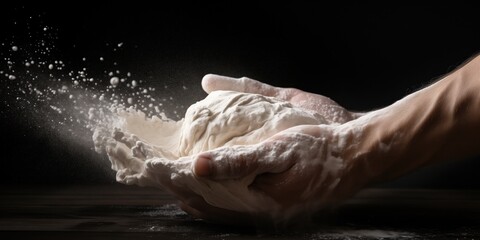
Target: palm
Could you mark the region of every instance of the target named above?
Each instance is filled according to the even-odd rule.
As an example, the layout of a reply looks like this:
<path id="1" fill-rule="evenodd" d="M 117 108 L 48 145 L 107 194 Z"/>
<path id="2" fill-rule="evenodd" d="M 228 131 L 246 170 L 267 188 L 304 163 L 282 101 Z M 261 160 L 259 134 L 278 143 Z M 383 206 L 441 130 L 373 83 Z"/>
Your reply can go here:
<path id="1" fill-rule="evenodd" d="M 196 200 L 183 205 L 184 209 L 190 213 L 199 217 L 209 219 L 221 219 L 226 216 L 249 221 L 252 217 L 260 222 L 264 213 L 270 213 L 270 219 L 267 215 L 266 221 L 288 221 L 288 218 L 298 214 L 304 215 L 346 198 L 357 191 L 365 184 L 362 180 L 358 180 L 358 172 L 351 166 L 348 148 L 352 145 L 348 144 L 353 138 L 353 131 L 344 131 L 340 125 L 303 125 L 290 128 L 276 134 L 258 145 L 242 146 L 243 150 L 237 151 L 233 147 L 227 152 L 237 152 L 227 159 L 223 159 L 224 154 L 217 149 L 209 153 L 204 153 L 199 156 L 213 162 L 230 161 L 231 165 L 216 165 L 216 172 L 205 174 L 205 161 L 196 161 L 195 170 L 197 176 L 207 176 L 211 179 L 221 181 L 232 179 L 237 179 L 255 172 L 256 177 L 249 187 L 252 193 L 262 193 L 259 195 L 253 194 L 249 197 L 258 197 L 259 204 L 265 195 L 271 198 L 275 204 L 262 206 L 265 212 L 255 212 L 241 213 L 223 210 L 210 206 L 201 199 Z M 252 151 L 243 151 L 248 148 Z"/>

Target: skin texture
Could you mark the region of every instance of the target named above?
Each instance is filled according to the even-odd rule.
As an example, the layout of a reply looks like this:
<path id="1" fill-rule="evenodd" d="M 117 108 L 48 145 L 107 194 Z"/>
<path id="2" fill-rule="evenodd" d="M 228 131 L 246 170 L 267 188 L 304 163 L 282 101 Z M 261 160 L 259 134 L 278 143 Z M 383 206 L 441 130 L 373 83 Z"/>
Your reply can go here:
<path id="1" fill-rule="evenodd" d="M 194 170 L 198 177 L 216 180 L 241 178 L 257 168 L 265 169 L 264 174 L 258 175 L 251 187 L 273 198 L 287 208 L 292 205 L 317 200 L 320 207 L 335 203 L 347 198 L 362 188 L 371 184 L 386 181 L 405 174 L 420 167 L 441 161 L 465 158 L 479 153 L 480 115 L 480 57 L 475 57 L 427 88 L 420 90 L 385 108 L 364 115 L 350 112 L 324 96 L 304 92 L 300 90 L 274 87 L 248 78 L 235 79 L 216 75 L 206 75 L 201 84 L 207 93 L 216 90 L 233 90 L 273 96 L 288 101 L 297 106 L 318 111 L 325 115 L 330 121 L 339 124 L 314 126 L 300 126 L 285 130 L 260 144 L 268 145 L 273 141 L 281 141 L 286 148 L 293 139 L 289 138 L 289 133 L 300 133 L 312 137 L 299 140 L 311 145 L 308 139 L 314 139 L 333 148 L 333 154 L 344 160 L 345 167 L 335 176 L 342 179 L 334 189 L 328 189 L 326 183 L 312 190 L 317 192 L 308 199 L 299 198 L 307 183 L 319 178 L 322 169 L 308 170 L 291 167 L 280 172 L 268 170 L 276 167 L 274 163 L 262 161 L 261 154 L 250 156 L 239 155 L 224 159 L 213 151 L 200 154 L 196 160 Z M 212 207 L 200 199 L 182 203 L 184 210 L 195 216 L 206 219 L 224 221 L 238 215 L 237 221 L 249 220 L 248 214 L 235 213 Z M 292 155 L 290 161 L 293 166 L 298 162 L 307 159 Z M 335 118 L 327 109 L 335 108 L 342 118 Z M 318 161 L 318 155 L 313 152 L 310 156 Z M 347 140 L 339 143 L 339 135 Z M 281 151 L 268 154 L 281 154 Z M 333 179 L 325 180 L 329 184 Z"/>
<path id="2" fill-rule="evenodd" d="M 363 171 L 369 172 L 373 182 L 382 182 L 400 176 L 417 168 L 437 162 L 449 160 L 459 160 L 479 154 L 480 122 L 480 57 L 476 56 L 452 72 L 430 86 L 417 92 L 386 108 L 385 113 L 368 123 L 364 133 L 365 137 L 359 149 L 354 156 L 356 162 Z M 391 145 L 389 151 L 383 151 L 380 146 L 383 142 Z"/>
<path id="3" fill-rule="evenodd" d="M 127 145 L 129 136 L 116 136 L 117 141 L 124 142 L 133 157 L 127 159 L 126 149 L 107 148 L 108 156 L 119 157 L 129 161 L 146 162 L 146 179 L 153 178 L 180 199 L 182 209 L 196 217 L 220 223 L 240 225 L 257 225 L 279 220 L 271 217 L 293 220 L 292 212 L 305 216 L 313 212 L 338 203 L 354 194 L 366 186 L 395 178 L 423 166 L 446 160 L 461 159 L 480 153 L 480 93 L 480 57 L 475 57 L 432 85 L 416 92 L 382 109 L 362 114 L 350 112 L 327 97 L 295 89 L 274 87 L 248 78 L 233 78 L 215 75 L 206 75 L 202 81 L 202 86 L 207 93 L 217 90 L 229 90 L 260 94 L 285 100 L 298 107 L 316 111 L 325 117 L 329 124 L 321 125 L 303 125 L 284 130 L 257 144 L 217 148 L 176 162 L 194 163 L 193 170 L 196 178 L 212 181 L 236 180 L 254 174 L 255 178 L 249 189 L 275 200 L 275 207 L 267 206 L 265 210 L 276 214 L 236 212 L 211 206 L 202 197 L 178 184 L 169 174 L 162 174 L 165 163 L 150 160 L 148 146 L 137 146 L 132 142 Z"/>
<path id="4" fill-rule="evenodd" d="M 286 88 L 274 87 L 258 81 L 244 77 L 238 79 L 229 77 L 211 74 L 207 74 L 202 80 L 202 86 L 205 92 L 209 93 L 216 90 L 226 90 L 249 93 L 259 94 L 275 98 L 292 103 L 294 106 L 319 112 L 327 121 L 337 123 L 344 123 L 356 118 L 362 114 L 350 112 L 329 98 L 318 94 L 310 93 L 294 88 Z"/>
<path id="5" fill-rule="evenodd" d="M 207 93 L 217 90 L 229 90 L 260 94 L 278 98 L 289 102 L 298 107 L 316 111 L 322 114 L 333 125 L 299 126 L 288 129 L 277 134 L 261 143 L 262 148 L 254 154 L 245 154 L 241 152 L 228 159 L 223 158 L 222 154 L 215 150 L 199 154 L 195 162 L 195 173 L 198 177 L 221 181 L 227 179 L 237 179 L 246 176 L 259 169 L 263 169 L 262 173 L 257 176 L 254 182 L 250 187 L 272 198 L 286 210 L 300 204 L 316 209 L 329 204 L 352 194 L 351 189 L 357 189 L 366 183 L 352 178 L 350 163 L 343 164 L 336 172 L 322 172 L 327 156 L 325 151 L 318 151 L 322 149 L 331 149 L 330 154 L 341 159 L 348 159 L 345 155 L 350 145 L 340 141 L 340 135 L 350 141 L 355 141 L 352 131 L 336 127 L 359 117 L 361 114 L 351 112 L 345 109 L 329 98 L 319 95 L 302 91 L 297 89 L 275 87 L 247 78 L 238 79 L 210 74 L 205 76 L 202 81 L 202 87 Z M 241 213 L 226 211 L 210 206 L 200 197 L 192 201 L 181 203 L 182 209 L 193 215 L 203 219 L 226 222 L 230 219 L 242 219 L 240 223 L 251 223 L 254 218 L 256 224 L 263 224 L 258 221 L 262 216 L 253 216 L 249 213 Z M 283 149 L 293 149 L 298 146 L 313 146 L 305 155 L 293 154 L 284 158 Z M 277 155 L 278 162 L 266 161 L 261 157 L 268 155 Z M 340 186 L 336 186 L 338 179 L 342 179 Z M 254 148 L 258 146 L 244 146 L 248 148 Z M 240 224 L 237 220 L 234 224 Z"/>

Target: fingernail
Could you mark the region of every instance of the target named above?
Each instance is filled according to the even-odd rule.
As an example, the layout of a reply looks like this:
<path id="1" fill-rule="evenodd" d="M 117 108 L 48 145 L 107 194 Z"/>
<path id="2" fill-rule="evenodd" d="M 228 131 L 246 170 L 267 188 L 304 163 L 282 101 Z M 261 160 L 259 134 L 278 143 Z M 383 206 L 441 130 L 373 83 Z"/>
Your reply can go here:
<path id="1" fill-rule="evenodd" d="M 195 163 L 194 168 L 195 175 L 196 175 L 199 177 L 208 177 L 212 175 L 213 175 L 213 165 L 210 158 L 206 156 L 202 155 L 199 155 Z"/>

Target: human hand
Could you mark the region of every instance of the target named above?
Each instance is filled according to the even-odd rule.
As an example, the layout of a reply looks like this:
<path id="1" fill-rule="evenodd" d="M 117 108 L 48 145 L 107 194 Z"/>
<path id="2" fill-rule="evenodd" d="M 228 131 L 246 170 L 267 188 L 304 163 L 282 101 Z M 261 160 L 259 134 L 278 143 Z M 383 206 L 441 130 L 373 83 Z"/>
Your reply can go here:
<path id="1" fill-rule="evenodd" d="M 352 157 L 354 153 L 352 142 L 357 139 L 353 129 L 327 125 L 309 126 L 305 125 L 291 128 L 277 134 L 259 144 L 247 146 L 242 146 L 239 150 L 234 147 L 217 149 L 199 154 L 194 165 L 194 172 L 198 177 L 219 182 L 240 179 L 253 175 L 256 177 L 249 187 L 253 197 L 258 197 L 258 201 L 250 201 L 260 203 L 265 196 L 273 200 L 270 204 L 257 207 L 258 212 L 243 213 L 252 216 L 252 219 L 264 219 L 275 222 L 285 222 L 301 215 L 305 216 L 351 195 L 369 182 L 357 169 Z M 184 204 L 183 209 L 191 214 L 201 218 L 207 218 L 215 217 L 215 213 L 206 208 L 204 202 L 191 201 L 187 204 Z"/>
<path id="2" fill-rule="evenodd" d="M 311 212 L 334 201 L 357 188 L 349 187 L 350 182 L 346 177 L 339 181 L 352 166 L 344 163 L 343 156 L 347 150 L 346 143 L 352 139 L 344 139 L 350 133 L 337 131 L 339 124 L 315 126 L 300 126 L 283 131 L 264 141 L 253 145 L 218 148 L 195 156 L 185 157 L 173 161 L 162 158 L 168 153 L 157 154 L 159 150 L 126 133 L 116 133 L 113 138 L 122 144 L 106 149 L 110 159 L 129 168 L 118 166 L 117 181 L 129 184 L 147 185 L 156 186 L 160 185 L 171 192 L 183 202 L 182 208 L 193 215 L 218 222 L 245 223 L 252 222 L 252 219 L 265 219 L 269 221 L 286 221 L 297 214 Z M 294 105 L 312 110 L 315 105 L 307 104 L 306 99 L 311 97 L 328 107 L 316 110 L 333 109 L 328 116 L 331 123 L 341 123 L 348 120 L 341 116 L 351 114 L 331 100 L 322 96 L 307 93 L 297 90 L 277 88 L 249 79 L 244 80 L 245 91 L 257 85 L 266 94 L 289 101 Z M 221 78 L 213 81 L 204 78 L 203 85 L 207 91 L 209 84 L 238 84 L 237 80 Z M 229 194 L 229 201 L 237 203 L 229 206 L 223 204 L 226 202 L 224 193 L 211 190 L 210 184 L 225 186 Z M 209 168 L 208 162 L 213 162 L 220 167 Z M 224 200 L 217 201 L 207 197 L 216 196 Z M 230 192 L 238 186 L 245 190 Z"/>
<path id="3" fill-rule="evenodd" d="M 259 94 L 272 97 L 292 103 L 294 106 L 318 112 L 321 115 L 330 123 L 337 123 L 341 124 L 349 121 L 361 116 L 361 114 L 348 111 L 337 103 L 329 98 L 321 95 L 305 92 L 301 90 L 293 88 L 286 88 L 276 87 L 251 79 L 245 77 L 239 78 L 234 78 L 212 74 L 206 74 L 202 80 L 202 88 L 208 93 L 218 90 L 226 90 L 250 93 Z"/>
<path id="4" fill-rule="evenodd" d="M 117 171 L 116 180 L 121 183 L 129 185 L 133 185 L 159 187 L 169 192 L 180 201 L 180 206 L 192 215 L 199 217 L 205 220 L 234 225 L 240 225 L 252 222 L 248 214 L 236 212 L 222 208 L 219 208 L 207 203 L 202 195 L 198 191 L 198 183 L 194 178 L 189 169 L 192 169 L 192 165 L 194 156 L 182 157 L 174 161 L 164 158 L 158 154 L 158 148 L 143 141 L 135 135 L 117 129 L 105 145 L 105 150 L 112 164 L 112 169 Z M 202 213 L 189 206 L 193 206 L 203 211 Z M 208 215 L 204 215 L 203 212 L 208 212 Z"/>
<path id="5" fill-rule="evenodd" d="M 275 204 L 263 206 L 263 212 L 254 213 L 260 215 L 270 215 L 271 221 L 274 217 L 286 220 L 296 214 L 310 212 L 350 195 L 363 185 L 364 181 L 350 180 L 352 174 L 345 174 L 353 169 L 353 164 L 348 160 L 351 153 L 348 142 L 354 141 L 352 131 L 334 127 L 356 118 L 359 114 L 351 113 L 327 97 L 301 91 L 296 89 L 275 87 L 247 78 L 237 79 L 210 74 L 205 76 L 202 81 L 202 87 L 208 93 L 217 90 L 228 90 L 260 94 L 287 101 L 298 107 L 319 112 L 330 123 L 339 123 L 332 125 L 310 126 L 299 126 L 283 131 L 256 145 L 226 148 L 215 149 L 198 155 L 194 165 L 194 172 L 198 177 L 219 182 L 245 178 L 254 174 L 254 180 L 249 187 L 249 190 L 272 199 Z M 209 210 L 209 206 L 202 198 L 183 204 L 183 209 L 193 215 L 206 219 L 215 217 L 215 213 Z M 222 211 L 215 209 L 217 214 Z M 243 213 L 248 215 L 252 213 Z"/>
<path id="6" fill-rule="evenodd" d="M 325 205 L 347 197 L 368 184 L 392 179 L 425 165 L 454 158 L 459 159 L 478 154 L 479 111 L 480 101 L 476 90 L 479 89 L 479 75 L 480 58 L 477 57 L 429 87 L 422 89 L 387 107 L 368 113 L 364 116 L 340 125 L 300 126 L 285 130 L 257 145 L 243 147 L 257 150 L 249 154 L 242 152 L 226 155 L 216 150 L 200 154 L 195 162 L 194 170 L 198 177 L 220 181 L 232 178 L 240 178 L 252 172 L 256 177 L 249 188 L 274 199 L 282 207 L 276 211 L 285 217 L 297 205 L 311 212 Z M 238 80 L 217 76 L 207 75 L 202 84 L 207 92 L 215 90 L 231 90 L 253 92 L 276 97 L 291 101 L 296 99 L 278 93 L 283 90 L 248 79 Z M 205 216 L 214 215 L 206 209 L 194 206 L 195 211 Z M 303 151 L 298 151 L 298 146 L 302 146 Z M 272 206 L 265 206 L 269 211 Z M 305 105 L 311 109 L 313 105 Z"/>

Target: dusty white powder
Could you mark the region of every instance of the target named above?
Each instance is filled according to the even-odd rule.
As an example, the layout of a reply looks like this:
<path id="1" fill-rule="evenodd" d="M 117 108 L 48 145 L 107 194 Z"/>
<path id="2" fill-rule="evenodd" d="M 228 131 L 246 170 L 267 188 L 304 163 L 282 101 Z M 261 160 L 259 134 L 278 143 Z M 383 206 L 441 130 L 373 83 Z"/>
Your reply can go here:
<path id="1" fill-rule="evenodd" d="M 277 161 L 279 167 L 294 155 L 304 159 L 317 159 L 321 154 L 328 157 L 325 161 L 319 162 L 311 161 L 307 164 L 297 164 L 295 168 L 308 168 L 318 164 L 323 164 L 322 176 L 342 169 L 343 160 L 332 156 L 329 149 L 324 150 L 324 139 L 292 131 L 285 134 L 289 141 L 272 142 L 268 147 L 259 143 L 277 133 L 298 125 L 312 125 L 327 124 L 326 120 L 318 113 L 295 107 L 290 103 L 261 95 L 228 91 L 214 91 L 205 99 L 192 105 L 187 111 L 184 119 L 177 121 L 157 117 L 147 118 L 144 113 L 133 109 L 114 109 L 115 117 L 110 124 L 96 127 L 93 138 L 97 152 L 106 150 L 113 168 L 117 173 L 117 181 L 127 184 L 136 184 L 142 186 L 169 187 L 169 183 L 181 188 L 187 188 L 201 196 L 211 205 L 233 211 L 269 214 L 273 218 L 285 218 L 312 206 L 296 206 L 281 212 L 282 207 L 270 197 L 249 189 L 257 174 L 261 173 L 261 169 L 242 178 L 231 180 L 213 181 L 196 177 L 193 171 L 193 165 L 198 154 L 209 150 L 216 149 L 213 159 L 227 158 L 234 154 L 242 153 L 248 156 L 255 156 L 267 161 Z M 283 151 L 280 156 L 271 153 Z M 315 184 L 322 184 L 323 178 Z M 306 189 L 314 188 L 313 183 Z"/>
<path id="2" fill-rule="evenodd" d="M 173 97 L 167 97 L 158 93 L 138 76 L 129 72 L 121 75 L 115 61 L 99 75 L 86 70 L 87 57 L 82 57 L 80 66 L 69 66 L 49 55 L 55 47 L 55 43 L 42 40 L 39 45 L 37 41 L 17 47 L 13 42 L 6 43 L 13 48 L 4 59 L 6 68 L 0 71 L 9 95 L 20 108 L 36 117 L 40 116 L 39 127 L 49 126 L 69 138 L 73 135 L 77 135 L 74 139 L 78 141 L 78 136 L 90 134 L 84 127 L 95 128 L 93 136 L 96 150 L 107 152 L 113 169 L 117 171 L 117 180 L 127 184 L 149 185 L 168 188 L 176 186 L 182 189 L 188 189 L 203 197 L 212 206 L 243 212 L 265 212 L 273 216 L 288 216 L 286 212 L 278 213 L 281 208 L 273 199 L 247 188 L 259 172 L 233 180 L 212 181 L 195 177 L 192 167 L 199 153 L 214 150 L 213 160 L 219 160 L 241 153 L 250 156 L 257 156 L 265 161 L 281 163 L 294 156 L 304 159 L 316 159 L 320 153 L 328 157 L 327 161 L 321 162 L 324 166 L 322 173 L 326 177 L 325 171 L 335 172 L 342 167 L 342 160 L 331 156 L 328 152 L 322 152 L 324 139 L 294 132 L 284 134 L 291 140 L 274 142 L 269 147 L 259 143 L 284 130 L 297 125 L 316 125 L 328 123 L 323 117 L 317 113 L 294 107 L 290 103 L 259 95 L 234 92 L 219 91 L 211 93 L 207 98 L 191 106 L 182 121 L 174 121 L 167 118 L 164 112 L 170 107 L 177 118 L 178 104 Z M 296 164 L 296 168 L 314 168 L 318 162 L 312 161 L 308 164 Z M 88 56 L 88 58 L 108 62 L 108 58 L 101 56 Z M 22 52 L 34 53 L 43 57 L 37 58 L 30 54 L 22 56 Z M 41 26 L 47 34 L 54 34 L 48 27 Z M 288 209 L 291 212 L 300 212 L 302 207 Z M 113 111 L 105 110 L 111 103 L 115 104 Z M 316 186 L 309 184 L 305 194 Z M 129 47 L 120 42 L 116 47 Z M 132 106 L 127 109 L 120 106 Z M 303 211 L 309 207 L 303 205 Z M 155 95 L 163 97 L 155 99 Z M 145 113 L 134 109 L 142 109 Z M 135 75 L 136 80 L 130 79 Z M 8 102 L 7 106 L 14 105 Z"/>

